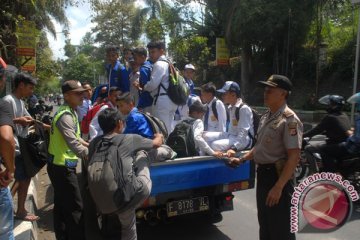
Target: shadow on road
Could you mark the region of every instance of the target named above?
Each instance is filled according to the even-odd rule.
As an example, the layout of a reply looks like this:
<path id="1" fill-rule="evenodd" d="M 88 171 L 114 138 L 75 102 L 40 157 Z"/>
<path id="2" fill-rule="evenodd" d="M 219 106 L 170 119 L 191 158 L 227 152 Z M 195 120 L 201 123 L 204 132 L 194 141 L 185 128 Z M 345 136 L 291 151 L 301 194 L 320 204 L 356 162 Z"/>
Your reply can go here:
<path id="1" fill-rule="evenodd" d="M 189 217 L 178 219 L 166 224 L 162 223 L 154 227 L 149 226 L 145 224 L 137 224 L 138 236 L 138 240 L 148 240 L 152 239 L 161 240 L 169 240 L 167 239 L 176 240 L 230 240 L 230 238 L 218 229 L 214 224 L 208 223 L 204 217 L 197 216 L 195 217 Z"/>

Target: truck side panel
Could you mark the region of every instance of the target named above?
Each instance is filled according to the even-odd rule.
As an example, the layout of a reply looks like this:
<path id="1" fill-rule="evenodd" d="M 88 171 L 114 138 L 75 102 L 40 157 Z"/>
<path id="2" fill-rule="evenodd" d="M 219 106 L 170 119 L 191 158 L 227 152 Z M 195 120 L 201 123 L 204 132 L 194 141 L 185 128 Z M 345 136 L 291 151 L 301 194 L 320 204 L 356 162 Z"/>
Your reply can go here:
<path id="1" fill-rule="evenodd" d="M 157 165 L 150 168 L 152 182 L 152 186 L 151 196 L 154 196 L 160 193 L 191 189 L 215 185 L 248 180 L 252 179 L 254 177 L 252 173 L 253 170 L 249 160 L 237 168 L 232 168 L 227 165 L 224 160 L 217 159 L 182 163 L 166 165 Z"/>

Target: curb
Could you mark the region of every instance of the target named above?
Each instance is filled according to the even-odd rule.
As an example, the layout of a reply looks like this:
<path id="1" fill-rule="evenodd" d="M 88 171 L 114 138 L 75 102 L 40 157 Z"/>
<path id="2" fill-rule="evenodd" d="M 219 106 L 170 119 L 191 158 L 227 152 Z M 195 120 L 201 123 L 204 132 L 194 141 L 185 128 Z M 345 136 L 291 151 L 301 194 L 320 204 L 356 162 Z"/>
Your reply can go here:
<path id="1" fill-rule="evenodd" d="M 16 220 L 14 222 L 14 234 L 15 240 L 37 240 L 38 238 L 38 229 L 37 222 L 30 222 L 26 221 Z M 25 204 L 26 208 L 30 213 L 35 214 L 35 213 L 37 209 L 37 194 L 35 180 L 36 182 L 38 178 L 37 175 L 31 179 L 30 185 L 28 190 L 27 199 Z"/>

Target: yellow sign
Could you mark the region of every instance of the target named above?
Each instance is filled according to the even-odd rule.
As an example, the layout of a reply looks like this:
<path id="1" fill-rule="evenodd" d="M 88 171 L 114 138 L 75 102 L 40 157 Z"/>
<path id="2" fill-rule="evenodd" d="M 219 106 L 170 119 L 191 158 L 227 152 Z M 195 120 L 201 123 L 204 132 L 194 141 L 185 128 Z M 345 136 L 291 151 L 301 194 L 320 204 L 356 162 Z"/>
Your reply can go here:
<path id="1" fill-rule="evenodd" d="M 33 57 L 19 56 L 19 61 L 21 64 L 21 70 L 24 71 L 31 72 L 31 73 L 35 72 L 36 68 L 36 57 Z"/>
<path id="2" fill-rule="evenodd" d="M 224 38 L 216 38 L 216 61 L 217 65 L 229 65 L 229 60 L 230 54 L 229 50 L 227 46 Z"/>
<path id="3" fill-rule="evenodd" d="M 17 26 L 16 33 L 18 38 L 18 42 L 16 50 L 16 53 L 19 58 L 21 65 L 21 70 L 25 71 L 34 72 L 36 67 L 36 46 L 37 30 L 35 24 L 35 22 L 31 21 L 24 20 L 19 22 Z"/>

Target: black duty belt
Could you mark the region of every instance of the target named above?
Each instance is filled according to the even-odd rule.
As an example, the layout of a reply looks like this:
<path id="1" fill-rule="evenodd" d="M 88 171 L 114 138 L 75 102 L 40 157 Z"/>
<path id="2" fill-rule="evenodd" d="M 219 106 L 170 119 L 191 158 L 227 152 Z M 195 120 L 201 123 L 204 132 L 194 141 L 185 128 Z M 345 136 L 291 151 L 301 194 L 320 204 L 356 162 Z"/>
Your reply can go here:
<path id="1" fill-rule="evenodd" d="M 258 164 L 258 167 L 256 168 L 261 169 L 268 169 L 275 168 L 276 167 L 275 163 L 269 163 L 267 164 Z"/>

